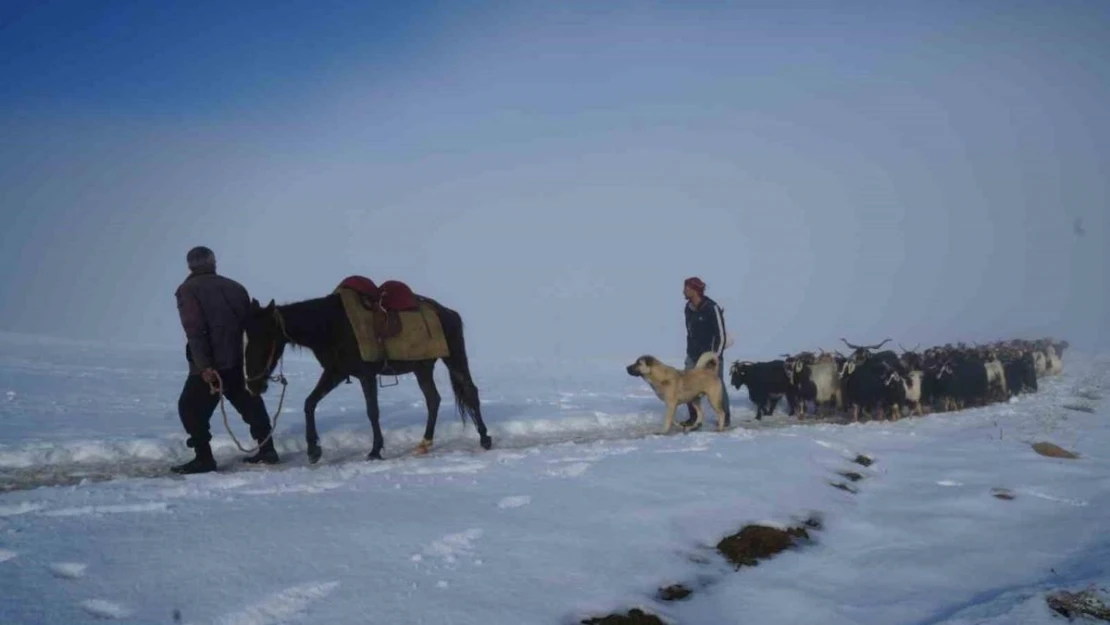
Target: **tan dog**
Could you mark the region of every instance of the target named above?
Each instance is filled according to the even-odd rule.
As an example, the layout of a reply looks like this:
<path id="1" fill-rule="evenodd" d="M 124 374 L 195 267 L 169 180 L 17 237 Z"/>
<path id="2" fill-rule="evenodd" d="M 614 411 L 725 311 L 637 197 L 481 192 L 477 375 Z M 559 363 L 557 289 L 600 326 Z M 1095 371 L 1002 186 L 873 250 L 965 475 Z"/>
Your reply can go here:
<path id="1" fill-rule="evenodd" d="M 725 416 L 721 394 L 725 392 L 718 370 L 720 363 L 716 353 L 706 351 L 698 360 L 694 368 L 687 370 L 680 370 L 665 364 L 650 355 L 643 355 L 625 369 L 630 376 L 643 378 L 666 405 L 666 415 L 665 426 L 661 433 L 666 435 L 672 428 L 676 411 L 679 405 L 696 401 L 695 406 L 696 420 L 692 426 L 683 426 L 685 430 L 699 428 L 703 422 L 703 413 L 700 398 L 705 395 L 716 414 L 718 423 L 718 431 L 723 431 Z"/>

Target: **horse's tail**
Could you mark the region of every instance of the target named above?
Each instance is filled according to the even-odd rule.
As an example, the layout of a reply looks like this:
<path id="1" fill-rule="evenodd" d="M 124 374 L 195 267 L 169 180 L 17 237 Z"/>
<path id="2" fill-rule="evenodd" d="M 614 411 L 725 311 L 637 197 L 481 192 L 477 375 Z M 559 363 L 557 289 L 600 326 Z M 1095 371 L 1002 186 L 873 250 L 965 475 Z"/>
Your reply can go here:
<path id="1" fill-rule="evenodd" d="M 457 410 L 464 424 L 468 417 L 477 427 L 482 428 L 479 391 L 471 375 L 465 344 L 463 319 L 459 313 L 441 305 L 437 305 L 448 348 L 449 355 L 443 360 L 447 367 Z"/>

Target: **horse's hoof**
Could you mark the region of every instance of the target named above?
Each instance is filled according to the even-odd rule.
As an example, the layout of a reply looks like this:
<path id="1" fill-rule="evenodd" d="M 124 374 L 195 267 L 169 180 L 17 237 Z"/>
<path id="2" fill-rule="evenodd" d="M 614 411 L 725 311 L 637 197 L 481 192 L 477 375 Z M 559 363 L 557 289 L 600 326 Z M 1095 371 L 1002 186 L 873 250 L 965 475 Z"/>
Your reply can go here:
<path id="1" fill-rule="evenodd" d="M 371 460 L 382 461 L 381 452 L 371 452 L 367 455 L 366 460 L 370 461 Z"/>
<path id="2" fill-rule="evenodd" d="M 414 455 L 424 455 L 428 453 L 433 445 L 432 441 L 424 439 L 416 447 L 413 452 Z"/>
<path id="3" fill-rule="evenodd" d="M 490 450 L 492 446 L 492 438 L 487 435 L 480 438 L 480 443 L 481 447 L 485 450 Z"/>
<path id="4" fill-rule="evenodd" d="M 307 452 L 308 460 L 310 464 L 314 464 L 318 462 L 322 455 L 322 449 L 318 447 L 310 447 Z"/>

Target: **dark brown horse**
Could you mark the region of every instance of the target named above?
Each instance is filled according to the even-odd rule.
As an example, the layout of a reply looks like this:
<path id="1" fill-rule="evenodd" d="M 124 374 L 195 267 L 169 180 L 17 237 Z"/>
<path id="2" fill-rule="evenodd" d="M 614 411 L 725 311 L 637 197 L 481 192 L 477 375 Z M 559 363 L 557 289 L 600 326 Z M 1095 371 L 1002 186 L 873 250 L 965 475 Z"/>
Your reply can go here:
<path id="1" fill-rule="evenodd" d="M 377 394 L 377 376 L 413 373 L 425 398 L 428 413 L 424 439 L 417 448 L 418 453 L 426 452 L 432 445 L 441 398 L 433 377 L 436 359 L 406 361 L 368 362 L 362 360 L 356 337 L 351 327 L 340 295 L 335 293 L 324 297 L 278 306 L 272 300 L 264 308 L 254 299 L 245 326 L 246 337 L 245 364 L 248 390 L 255 394 L 263 394 L 287 344 L 310 349 L 323 369 L 317 384 L 305 401 L 304 407 L 309 461 L 314 464 L 322 455 L 315 422 L 316 405 L 343 381 L 353 377 L 360 381 L 374 438 L 373 446 L 366 459 L 380 459 L 383 443 Z M 464 422 L 468 416 L 477 428 L 482 449 L 491 449 L 492 441 L 481 416 L 479 393 L 470 373 L 463 332 L 463 322 L 459 313 L 425 297 L 418 297 L 433 307 L 443 327 L 449 353 L 443 360 L 447 367 L 457 408 Z"/>

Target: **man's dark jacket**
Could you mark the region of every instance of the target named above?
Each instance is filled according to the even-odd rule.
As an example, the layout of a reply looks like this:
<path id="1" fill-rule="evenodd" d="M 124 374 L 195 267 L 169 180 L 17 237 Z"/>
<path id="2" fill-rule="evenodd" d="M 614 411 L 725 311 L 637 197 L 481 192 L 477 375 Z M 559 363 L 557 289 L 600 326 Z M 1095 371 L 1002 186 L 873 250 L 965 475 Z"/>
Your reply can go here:
<path id="1" fill-rule="evenodd" d="M 249 292 L 240 283 L 210 271 L 193 272 L 178 288 L 175 293 L 179 315 L 187 340 L 186 356 L 192 373 L 198 373 L 209 368 L 224 371 L 231 369 L 241 369 L 243 362 L 243 339 L 244 323 L 250 308 Z"/>
<path id="2" fill-rule="evenodd" d="M 701 304 L 696 310 L 689 303 L 684 307 L 687 332 L 687 357 L 695 361 L 706 352 L 715 352 L 719 357 L 723 355 L 726 333 L 723 312 L 717 303 L 709 297 L 703 296 Z"/>

